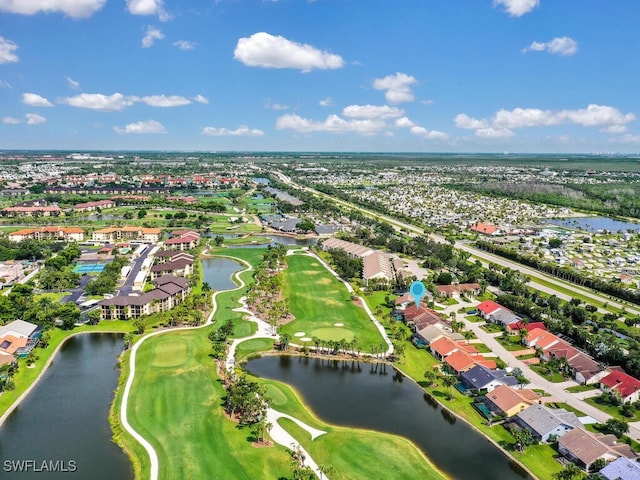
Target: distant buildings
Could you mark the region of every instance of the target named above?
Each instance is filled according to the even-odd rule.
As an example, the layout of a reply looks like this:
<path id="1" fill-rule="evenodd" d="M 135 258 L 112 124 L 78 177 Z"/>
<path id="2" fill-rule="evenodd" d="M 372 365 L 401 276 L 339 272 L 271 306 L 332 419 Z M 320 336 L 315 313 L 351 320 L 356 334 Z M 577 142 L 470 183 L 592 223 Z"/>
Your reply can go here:
<path id="1" fill-rule="evenodd" d="M 500 228 L 494 225 L 487 224 L 483 223 L 477 223 L 471 226 L 470 225 L 470 230 L 484 235 L 492 236 L 496 236 L 502 234 Z"/>
<path id="2" fill-rule="evenodd" d="M 126 226 L 124 227 L 114 227 L 97 230 L 93 233 L 92 238 L 95 241 L 112 243 L 124 240 L 129 240 L 138 241 L 146 243 L 155 243 L 160 240 L 161 230 L 158 228 L 149 228 L 130 226 Z"/>
<path id="3" fill-rule="evenodd" d="M 88 202 L 76 204 L 73 208 L 75 211 L 82 212 L 89 212 L 94 211 L 98 209 L 105 209 L 114 208 L 116 205 L 114 201 L 110 200 L 102 200 L 98 201 Z"/>
<path id="4" fill-rule="evenodd" d="M 85 232 L 82 228 L 66 227 L 49 226 L 32 229 L 24 229 L 12 232 L 8 235 L 8 239 L 14 242 L 22 241 L 27 239 L 56 241 L 57 240 L 61 240 L 66 242 L 73 241 L 79 242 L 84 240 Z"/>
<path id="5" fill-rule="evenodd" d="M 59 216 L 63 211 L 56 205 L 51 206 L 25 206 L 5 207 L 1 211 L 4 216 L 13 217 L 42 217 Z"/>
<path id="6" fill-rule="evenodd" d="M 354 258 L 362 259 L 363 263 L 363 269 L 362 276 L 367 284 L 371 280 L 377 280 L 385 282 L 391 282 L 395 277 L 396 273 L 393 266 L 392 257 L 384 252 L 350 242 L 334 238 L 329 238 L 322 243 L 322 248 L 324 251 L 339 250 L 346 252 L 349 257 Z"/>

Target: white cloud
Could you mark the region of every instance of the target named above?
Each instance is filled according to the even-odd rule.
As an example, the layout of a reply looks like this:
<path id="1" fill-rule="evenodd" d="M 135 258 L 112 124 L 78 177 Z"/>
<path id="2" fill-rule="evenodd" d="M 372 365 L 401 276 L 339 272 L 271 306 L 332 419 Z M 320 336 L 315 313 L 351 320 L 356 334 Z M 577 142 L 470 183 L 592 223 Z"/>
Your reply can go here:
<path id="1" fill-rule="evenodd" d="M 523 53 L 530 51 L 545 51 L 551 54 L 563 56 L 571 56 L 578 52 L 578 43 L 570 37 L 565 36 L 563 37 L 557 37 L 548 42 L 532 42 L 531 45 L 523 49 Z"/>
<path id="2" fill-rule="evenodd" d="M 319 101 L 319 105 L 323 107 L 325 107 L 332 106 L 334 103 L 333 99 L 331 97 L 327 97 L 324 99 Z"/>
<path id="3" fill-rule="evenodd" d="M 519 17 L 529 12 L 539 5 L 540 1 L 538 0 L 494 0 L 493 4 L 495 8 L 497 6 L 502 6 L 507 13 L 511 16 Z"/>
<path id="4" fill-rule="evenodd" d="M 277 103 L 273 103 L 269 101 L 266 101 L 264 107 L 266 108 L 280 111 L 284 110 L 288 110 L 290 108 L 289 106 Z"/>
<path id="5" fill-rule="evenodd" d="M 589 104 L 586 108 L 574 110 L 561 110 L 555 111 L 530 108 L 516 108 L 512 110 L 500 110 L 490 119 L 479 120 L 464 114 L 458 114 L 454 119 L 457 128 L 474 129 L 477 136 L 492 138 L 508 137 L 514 135 L 512 129 L 549 126 L 564 124 L 570 124 L 588 127 L 604 127 L 600 130 L 607 133 L 622 133 L 626 131 L 626 124 L 633 122 L 636 118 L 633 113 L 623 113 L 614 107 Z"/>
<path id="6" fill-rule="evenodd" d="M 624 125 L 612 125 L 602 129 L 600 130 L 605 133 L 615 134 L 619 134 L 624 133 L 627 131 L 627 127 Z"/>
<path id="7" fill-rule="evenodd" d="M 497 128 L 490 127 L 486 128 L 481 128 L 476 130 L 475 133 L 476 136 L 484 138 L 506 138 L 514 136 L 514 132 L 509 129 L 505 128 Z"/>
<path id="8" fill-rule="evenodd" d="M 6 124 L 17 124 L 21 123 L 21 120 L 17 118 L 8 116 L 4 117 L 3 116 L 2 122 Z"/>
<path id="9" fill-rule="evenodd" d="M 156 40 L 160 40 L 165 38 L 165 36 L 160 29 L 150 26 L 148 26 L 145 36 L 142 39 L 142 44 L 143 48 L 150 48 L 154 44 Z"/>
<path id="10" fill-rule="evenodd" d="M 115 93 L 111 95 L 83 93 L 75 96 L 63 98 L 58 102 L 79 108 L 86 108 L 101 111 L 120 111 L 129 106 L 133 105 L 133 100 L 120 93 Z"/>
<path id="11" fill-rule="evenodd" d="M 373 88 L 377 90 L 386 90 L 385 95 L 386 99 L 391 103 L 394 104 L 413 101 L 414 95 L 411 89 L 411 86 L 417 83 L 416 79 L 412 76 L 399 72 L 394 75 L 390 75 L 383 78 L 375 79 L 373 83 Z"/>
<path id="12" fill-rule="evenodd" d="M 443 140 L 448 137 L 446 133 L 434 130 L 430 131 L 423 127 L 419 126 L 414 126 L 410 128 L 410 132 L 415 135 L 428 139 L 435 140 Z"/>
<path id="13" fill-rule="evenodd" d="M 18 62 L 19 58 L 15 52 L 18 48 L 16 43 L 1 36 L 0 37 L 0 64 L 7 63 L 13 63 Z"/>
<path id="14" fill-rule="evenodd" d="M 326 51 L 322 51 L 310 45 L 293 42 L 281 36 L 275 36 L 265 32 L 258 32 L 247 38 L 239 38 L 234 53 L 234 58 L 248 66 L 271 68 L 287 68 L 298 69 L 305 73 L 315 69 L 335 69 L 343 67 L 344 62 L 341 56 Z"/>
<path id="15" fill-rule="evenodd" d="M 264 132 L 259 129 L 251 129 L 246 126 L 241 126 L 234 130 L 225 128 L 209 127 L 204 127 L 202 131 L 202 135 L 213 136 L 250 136 L 255 137 L 264 136 Z"/>
<path id="16" fill-rule="evenodd" d="M 342 114 L 347 117 L 362 119 L 378 119 L 383 120 L 391 118 L 397 118 L 403 116 L 405 111 L 396 107 L 391 107 L 387 105 L 378 106 L 370 105 L 351 105 L 344 108 Z"/>
<path id="17" fill-rule="evenodd" d="M 454 119 L 456 127 L 466 129 L 479 129 L 488 127 L 486 120 L 480 120 L 470 117 L 465 114 L 458 114 Z"/>
<path id="18" fill-rule="evenodd" d="M 165 10 L 162 0 L 127 0 L 127 10 L 133 15 L 139 15 L 143 16 L 154 15 L 158 15 L 160 21 L 166 21 L 172 18 Z"/>
<path id="19" fill-rule="evenodd" d="M 28 125 L 34 125 L 44 123 L 47 121 L 46 118 L 40 115 L 32 113 L 28 113 L 24 116 L 26 117 L 26 121 Z"/>
<path id="20" fill-rule="evenodd" d="M 22 101 L 24 104 L 36 107 L 53 107 L 53 104 L 46 98 L 34 93 L 22 93 Z"/>
<path id="21" fill-rule="evenodd" d="M 187 105 L 191 103 L 189 99 L 185 97 L 176 95 L 166 96 L 164 94 L 160 95 L 145 96 L 140 98 L 136 97 L 131 97 L 131 100 L 144 103 L 150 106 L 155 107 L 174 107 Z"/>
<path id="22" fill-rule="evenodd" d="M 80 83 L 74 80 L 70 77 L 69 76 L 65 76 L 65 78 L 67 81 L 68 86 L 72 89 L 77 90 L 80 88 Z"/>
<path id="23" fill-rule="evenodd" d="M 640 144 L 640 135 L 635 135 L 627 134 L 615 140 L 623 143 Z"/>
<path id="24" fill-rule="evenodd" d="M 403 128 L 410 128 L 415 126 L 415 123 L 405 116 L 406 117 L 398 118 L 395 122 L 396 127 Z"/>
<path id="25" fill-rule="evenodd" d="M 290 129 L 303 133 L 320 132 L 332 132 L 336 133 L 353 132 L 363 135 L 371 135 L 379 132 L 387 126 L 384 121 L 368 119 L 361 120 L 357 119 L 346 120 L 336 115 L 330 115 L 323 121 L 318 121 L 306 119 L 294 114 L 285 114 L 277 119 L 276 126 L 277 130 Z"/>
<path id="26" fill-rule="evenodd" d="M 87 18 L 91 16 L 99 10 L 105 5 L 107 0 L 0 0 L 0 11 L 27 15 L 31 15 L 39 13 L 45 13 L 60 12 L 72 18 Z"/>
<path id="27" fill-rule="evenodd" d="M 207 98 L 200 94 L 199 94 L 194 97 L 193 96 L 193 100 L 199 103 L 204 104 L 209 104 L 209 100 Z"/>
<path id="28" fill-rule="evenodd" d="M 132 123 L 127 125 L 123 128 L 118 127 L 114 127 L 114 132 L 121 134 L 163 134 L 167 132 L 164 126 L 159 122 L 155 120 L 149 120 Z"/>
<path id="29" fill-rule="evenodd" d="M 182 50 L 192 50 L 196 48 L 197 44 L 196 42 L 185 40 L 180 40 L 173 42 L 174 43 L 172 44 Z"/>

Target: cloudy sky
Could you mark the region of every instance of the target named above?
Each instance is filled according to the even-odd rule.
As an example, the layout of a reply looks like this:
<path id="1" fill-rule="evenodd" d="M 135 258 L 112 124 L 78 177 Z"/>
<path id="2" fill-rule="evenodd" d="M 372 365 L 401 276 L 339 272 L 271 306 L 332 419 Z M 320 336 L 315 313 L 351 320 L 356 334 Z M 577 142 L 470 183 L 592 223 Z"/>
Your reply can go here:
<path id="1" fill-rule="evenodd" d="M 640 102 L 638 73 L 640 1 L 634 0 L 93 0 L 0 0 L 0 148 L 348 151 L 503 152 L 640 152 Z"/>

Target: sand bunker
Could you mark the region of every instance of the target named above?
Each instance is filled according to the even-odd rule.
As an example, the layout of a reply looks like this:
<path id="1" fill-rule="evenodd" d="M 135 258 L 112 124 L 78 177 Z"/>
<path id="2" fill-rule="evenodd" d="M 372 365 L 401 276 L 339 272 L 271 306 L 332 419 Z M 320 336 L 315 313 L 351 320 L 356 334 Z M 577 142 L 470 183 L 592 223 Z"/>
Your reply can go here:
<path id="1" fill-rule="evenodd" d="M 345 325 L 342 323 L 335 323 L 334 326 L 338 327 L 342 327 Z"/>
<path id="2" fill-rule="evenodd" d="M 296 337 L 303 337 L 305 334 L 305 332 L 297 332 L 293 335 Z"/>

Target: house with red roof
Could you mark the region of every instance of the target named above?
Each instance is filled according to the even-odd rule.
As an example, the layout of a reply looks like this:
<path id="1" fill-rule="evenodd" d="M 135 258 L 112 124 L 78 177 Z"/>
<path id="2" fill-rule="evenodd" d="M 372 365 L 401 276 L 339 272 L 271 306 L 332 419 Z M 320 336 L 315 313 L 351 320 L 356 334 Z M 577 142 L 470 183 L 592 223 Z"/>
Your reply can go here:
<path id="1" fill-rule="evenodd" d="M 491 300 L 485 300 L 476 307 L 476 308 L 480 314 L 480 316 L 486 320 L 488 320 L 490 315 L 503 307 L 497 303 Z"/>
<path id="2" fill-rule="evenodd" d="M 619 394 L 623 403 L 633 403 L 640 400 L 640 380 L 633 377 L 620 370 L 615 370 L 600 380 L 600 388 L 606 392 L 615 392 Z"/>
<path id="3" fill-rule="evenodd" d="M 166 240 L 163 245 L 165 249 L 179 250 L 182 251 L 189 250 L 195 248 L 199 243 L 200 239 L 200 235 L 196 233 L 186 233 L 186 234 Z"/>
<path id="4" fill-rule="evenodd" d="M 470 354 L 463 350 L 458 350 L 445 358 L 444 361 L 448 368 L 458 375 L 469 370 L 478 365 L 481 365 L 492 370 L 496 368 L 497 364 L 494 360 L 486 359 L 481 355 L 477 354 Z"/>
<path id="5" fill-rule="evenodd" d="M 479 222 L 471 226 L 469 230 L 482 234 L 492 236 L 500 235 L 502 233 L 499 227 L 492 225 Z"/>

